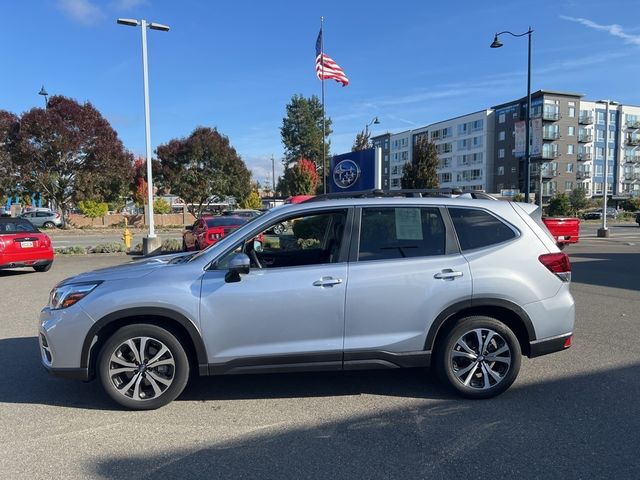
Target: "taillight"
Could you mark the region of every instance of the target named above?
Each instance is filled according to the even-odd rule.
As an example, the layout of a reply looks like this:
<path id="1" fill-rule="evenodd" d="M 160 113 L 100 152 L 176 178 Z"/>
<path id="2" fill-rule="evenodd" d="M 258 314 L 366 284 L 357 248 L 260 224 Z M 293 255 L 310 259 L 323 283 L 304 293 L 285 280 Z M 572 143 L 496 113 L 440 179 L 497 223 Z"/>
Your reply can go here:
<path id="1" fill-rule="evenodd" d="M 563 348 L 569 348 L 572 346 L 572 342 L 573 334 L 566 339 L 564 343 Z"/>
<path id="2" fill-rule="evenodd" d="M 211 230 L 208 232 L 208 236 L 209 240 L 213 241 L 217 241 L 218 240 L 224 236 L 224 229 L 222 228 L 217 228 L 219 229 Z"/>
<path id="3" fill-rule="evenodd" d="M 5 246 L 3 241 L 2 240 L 1 238 L 0 241 L 0 252 L 3 251 Z"/>
<path id="4" fill-rule="evenodd" d="M 564 282 L 569 282 L 571 279 L 571 265 L 568 257 L 565 253 L 559 252 L 561 253 L 552 253 L 540 255 L 539 260 L 547 269 L 553 273 Z"/>
<path id="5" fill-rule="evenodd" d="M 55 218 L 58 219 L 60 218 L 60 214 L 58 213 L 56 213 Z"/>

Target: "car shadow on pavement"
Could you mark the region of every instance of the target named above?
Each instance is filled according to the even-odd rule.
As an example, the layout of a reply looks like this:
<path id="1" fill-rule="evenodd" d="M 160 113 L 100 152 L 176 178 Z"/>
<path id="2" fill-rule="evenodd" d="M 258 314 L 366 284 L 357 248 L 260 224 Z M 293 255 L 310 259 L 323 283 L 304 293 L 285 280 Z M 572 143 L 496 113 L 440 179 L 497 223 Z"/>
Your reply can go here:
<path id="1" fill-rule="evenodd" d="M 211 377 L 193 377 L 178 400 L 197 401 L 218 400 L 295 398 L 369 394 L 436 399 L 451 398 L 451 394 L 440 386 L 426 369 L 409 370 L 344 372 L 320 372 L 285 374 L 246 375 Z M 82 382 L 60 378 L 48 374 L 41 364 L 37 337 L 0 339 L 0 363 L 3 367 L 0 371 L 0 403 L 22 403 L 51 405 L 87 409 L 116 410 L 121 409 L 107 397 L 98 381 Z"/>
<path id="2" fill-rule="evenodd" d="M 117 405 L 110 401 L 102 389 L 98 382 L 85 383 L 67 379 L 57 378 L 47 373 L 41 364 L 38 340 L 34 337 L 0 338 L 0 364 L 2 368 L 0 372 L 0 403 L 15 403 L 51 405 L 85 409 L 118 410 Z"/>
<path id="3" fill-rule="evenodd" d="M 22 275 L 32 273 L 37 273 L 31 268 L 25 269 L 27 268 L 23 269 L 4 269 L 0 270 L 0 278 L 3 277 L 9 277 Z"/>
<path id="4" fill-rule="evenodd" d="M 577 254 L 570 254 L 572 273 L 572 281 L 576 283 L 581 283 L 599 286 L 625 289 L 630 290 L 640 290 L 640 283 L 638 279 L 640 276 L 640 253 L 579 253 Z M 572 261 L 577 259 L 581 261 Z"/>
<path id="5" fill-rule="evenodd" d="M 222 440 L 163 450 L 159 453 L 127 454 L 98 459 L 88 466 L 96 478 L 121 479 L 124 471 L 128 477 L 233 479 L 238 478 L 346 479 L 431 478 L 591 478 L 640 478 L 640 464 L 637 460 L 640 419 L 637 406 L 640 384 L 637 380 L 638 364 L 515 386 L 504 394 L 491 400 L 473 401 L 455 398 L 411 403 L 400 408 L 370 408 L 367 415 L 343 415 L 337 410 L 331 420 L 323 421 L 321 416 L 301 426 L 297 419 L 264 426 L 259 418 L 254 419 L 255 428 L 245 433 L 238 433 L 233 440 Z M 265 403 L 263 409 L 278 408 L 275 404 Z"/>

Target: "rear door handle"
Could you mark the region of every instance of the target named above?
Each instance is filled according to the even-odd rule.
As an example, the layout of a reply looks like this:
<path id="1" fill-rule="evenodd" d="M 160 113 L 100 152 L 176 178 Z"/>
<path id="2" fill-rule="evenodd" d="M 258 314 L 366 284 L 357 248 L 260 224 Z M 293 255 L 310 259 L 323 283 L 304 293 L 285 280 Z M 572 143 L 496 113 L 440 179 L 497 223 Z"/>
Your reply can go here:
<path id="1" fill-rule="evenodd" d="M 322 277 L 321 279 L 314 282 L 313 281 L 313 286 L 324 287 L 331 287 L 334 285 L 341 284 L 343 280 L 339 278 L 327 277 Z"/>
<path id="2" fill-rule="evenodd" d="M 438 279 L 451 280 L 463 276 L 463 272 L 458 271 L 454 271 L 451 269 L 445 269 L 440 272 L 435 274 L 434 278 Z"/>

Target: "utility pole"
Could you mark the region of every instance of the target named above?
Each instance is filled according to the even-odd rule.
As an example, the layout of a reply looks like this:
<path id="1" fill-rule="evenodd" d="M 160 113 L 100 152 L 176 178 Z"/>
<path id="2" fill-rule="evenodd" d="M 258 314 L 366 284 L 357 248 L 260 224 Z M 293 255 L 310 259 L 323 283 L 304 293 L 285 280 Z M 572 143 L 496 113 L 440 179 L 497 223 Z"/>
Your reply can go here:
<path id="1" fill-rule="evenodd" d="M 276 190 L 275 171 L 275 162 L 273 154 L 272 154 L 271 158 L 272 168 L 272 188 L 274 198 L 276 195 Z"/>

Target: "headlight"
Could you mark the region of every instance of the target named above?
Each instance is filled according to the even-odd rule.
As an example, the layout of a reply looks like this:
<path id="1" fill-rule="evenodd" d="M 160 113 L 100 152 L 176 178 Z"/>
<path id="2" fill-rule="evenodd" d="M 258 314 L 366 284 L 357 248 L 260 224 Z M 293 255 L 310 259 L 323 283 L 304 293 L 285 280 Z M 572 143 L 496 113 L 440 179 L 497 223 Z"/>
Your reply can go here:
<path id="1" fill-rule="evenodd" d="M 95 283 L 72 284 L 56 287 L 51 291 L 49 301 L 49 307 L 52 309 L 62 309 L 73 305 L 83 298 L 96 288 L 101 282 L 93 282 Z"/>

